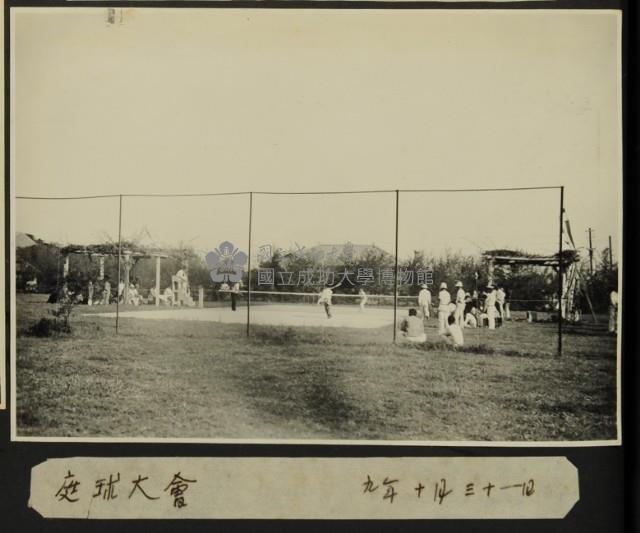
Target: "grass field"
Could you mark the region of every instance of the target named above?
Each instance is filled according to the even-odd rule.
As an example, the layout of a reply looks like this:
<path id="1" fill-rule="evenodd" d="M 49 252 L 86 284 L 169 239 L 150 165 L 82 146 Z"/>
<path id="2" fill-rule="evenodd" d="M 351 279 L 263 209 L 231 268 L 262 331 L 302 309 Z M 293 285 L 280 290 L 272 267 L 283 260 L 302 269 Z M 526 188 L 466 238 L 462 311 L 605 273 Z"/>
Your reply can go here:
<path id="1" fill-rule="evenodd" d="M 524 441 L 612 439 L 616 437 L 616 340 L 605 333 L 604 318 L 599 325 L 566 326 L 563 358 L 556 357 L 556 325 L 512 322 L 494 331 L 465 330 L 465 351 L 453 351 L 436 335 L 434 319 L 430 319 L 427 344 L 421 347 L 390 344 L 391 326 L 366 330 L 334 328 L 289 328 L 285 326 L 252 326 L 252 337 L 247 340 L 243 324 L 123 318 L 116 337 L 113 319 L 93 315 L 93 308 L 77 308 L 72 319 L 73 333 L 57 337 L 41 338 L 26 335 L 28 327 L 54 307 L 40 295 L 17 295 L 17 432 L 18 436 L 89 437 L 337 439 Z"/>

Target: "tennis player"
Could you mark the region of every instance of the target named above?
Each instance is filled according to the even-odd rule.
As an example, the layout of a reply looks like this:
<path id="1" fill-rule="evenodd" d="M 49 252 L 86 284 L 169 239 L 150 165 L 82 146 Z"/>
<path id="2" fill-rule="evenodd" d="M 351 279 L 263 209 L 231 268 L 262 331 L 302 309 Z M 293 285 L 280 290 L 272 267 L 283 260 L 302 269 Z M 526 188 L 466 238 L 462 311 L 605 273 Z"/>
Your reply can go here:
<path id="1" fill-rule="evenodd" d="M 326 314 L 328 319 L 332 318 L 331 308 L 332 306 L 332 301 L 333 289 L 335 289 L 341 285 L 341 283 L 334 286 L 326 285 L 321 291 L 319 296 L 318 305 L 323 303 Z"/>
<path id="2" fill-rule="evenodd" d="M 360 311 L 363 312 L 368 298 L 367 294 L 361 287 L 358 294 L 359 296 L 359 303 Z"/>

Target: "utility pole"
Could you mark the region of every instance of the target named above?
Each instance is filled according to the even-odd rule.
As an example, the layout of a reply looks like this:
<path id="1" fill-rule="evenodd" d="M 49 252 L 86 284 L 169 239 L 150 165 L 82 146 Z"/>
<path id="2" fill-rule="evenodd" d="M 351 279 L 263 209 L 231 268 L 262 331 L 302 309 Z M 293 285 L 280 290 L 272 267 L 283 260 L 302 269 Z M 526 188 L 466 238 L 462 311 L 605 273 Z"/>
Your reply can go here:
<path id="1" fill-rule="evenodd" d="M 590 273 L 591 278 L 593 275 L 593 255 L 592 234 L 592 228 L 588 228 L 589 240 L 589 255 Z"/>
<path id="2" fill-rule="evenodd" d="M 613 268 L 613 263 L 612 244 L 612 239 L 610 235 L 609 238 L 609 251 L 610 267 L 611 271 Z"/>

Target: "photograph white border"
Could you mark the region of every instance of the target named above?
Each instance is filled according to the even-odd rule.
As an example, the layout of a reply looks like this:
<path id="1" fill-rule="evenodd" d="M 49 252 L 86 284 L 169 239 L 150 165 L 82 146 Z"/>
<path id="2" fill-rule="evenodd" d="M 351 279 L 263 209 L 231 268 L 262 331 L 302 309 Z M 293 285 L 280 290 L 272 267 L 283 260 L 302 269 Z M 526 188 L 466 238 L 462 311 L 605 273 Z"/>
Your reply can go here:
<path id="1" fill-rule="evenodd" d="M 10 360 L 11 396 L 10 416 L 11 424 L 10 439 L 14 442 L 71 443 L 100 443 L 223 444 L 315 445 L 453 447 L 498 448 L 506 447 L 519 448 L 539 447 L 550 448 L 617 446 L 622 445 L 621 370 L 623 286 L 623 265 L 621 252 L 616 253 L 619 267 L 619 301 L 616 370 L 617 392 L 616 398 L 617 438 L 608 440 L 556 441 L 466 441 L 376 440 L 326 439 L 251 439 L 203 438 L 66 437 L 17 436 L 16 398 L 16 278 L 15 229 L 16 225 L 15 206 L 15 142 L 14 99 L 15 67 L 14 52 L 15 27 L 14 20 L 16 12 L 58 12 L 62 8 L 70 10 L 99 9 L 103 6 L 91 7 L 64 6 L 60 7 L 12 7 L 10 11 L 11 17 L 10 114 L 10 216 L 11 224 L 9 230 L 10 252 L 10 309 L 11 313 Z M 520 14 L 529 11 L 537 13 L 613 13 L 617 15 L 617 71 L 619 136 L 618 140 L 619 196 L 618 221 L 621 251 L 623 240 L 622 169 L 622 14 L 620 10 L 602 9 L 545 9 L 527 10 L 519 9 Z M 512 13 L 514 9 L 464 9 L 465 12 L 492 13 Z M 140 7 L 135 9 L 154 10 L 177 9 L 216 9 L 211 7 L 203 6 L 195 8 L 155 7 Z M 450 13 L 456 9 L 426 8 L 430 11 Z M 6 387 L 2 386 L 2 395 L 4 399 Z M 250 11 L 255 8 L 236 8 Z M 6 366 L 2 365 L 2 375 Z"/>

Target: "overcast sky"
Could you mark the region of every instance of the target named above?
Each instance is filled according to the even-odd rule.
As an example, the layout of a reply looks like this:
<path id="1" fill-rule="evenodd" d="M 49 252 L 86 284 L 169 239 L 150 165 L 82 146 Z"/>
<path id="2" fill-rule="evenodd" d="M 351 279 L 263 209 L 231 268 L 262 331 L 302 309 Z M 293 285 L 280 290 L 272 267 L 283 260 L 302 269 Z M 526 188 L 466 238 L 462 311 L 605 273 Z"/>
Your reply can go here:
<path id="1" fill-rule="evenodd" d="M 77 196 L 97 194 L 404 189 L 565 185 L 565 204 L 578 246 L 586 246 L 586 227 L 594 227 L 595 245 L 603 248 L 610 233 L 617 253 L 621 171 L 618 53 L 620 20 L 615 12 L 529 12 L 310 10 L 212 10 L 128 9 L 110 26 L 105 8 L 33 9 L 13 9 L 13 184 L 16 195 Z M 447 248 L 469 252 L 497 246 L 552 253 L 557 246 L 559 191 L 401 195 L 400 255 L 419 249 L 436 252 Z M 379 195 L 254 197 L 254 244 L 374 243 L 394 251 L 395 195 Z M 123 236 L 141 236 L 169 245 L 182 241 L 208 251 L 225 239 L 246 247 L 248 223 L 247 196 L 198 199 L 124 199 Z M 16 202 L 16 228 L 48 240 L 83 243 L 118 237 L 118 199 L 81 202 Z"/>

